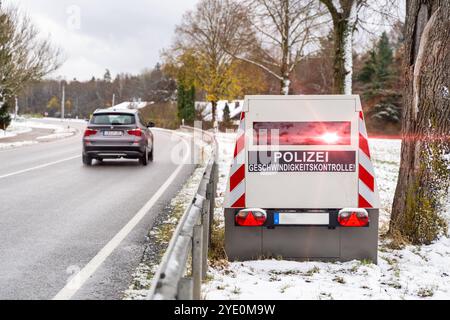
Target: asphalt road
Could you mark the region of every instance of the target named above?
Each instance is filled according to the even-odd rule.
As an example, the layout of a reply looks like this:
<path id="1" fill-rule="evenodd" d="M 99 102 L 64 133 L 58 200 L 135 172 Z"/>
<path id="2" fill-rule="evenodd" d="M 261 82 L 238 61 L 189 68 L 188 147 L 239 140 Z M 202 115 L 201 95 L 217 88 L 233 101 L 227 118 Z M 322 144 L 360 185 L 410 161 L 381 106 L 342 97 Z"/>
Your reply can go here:
<path id="1" fill-rule="evenodd" d="M 102 255 L 101 251 L 136 215 L 179 168 L 179 174 L 139 222 L 106 256 L 103 251 L 102 261 L 82 286 L 74 292 L 72 299 L 120 299 L 130 283 L 131 275 L 141 258 L 146 235 L 158 214 L 169 202 L 193 171 L 195 165 L 174 163 L 171 159 L 172 150 L 183 144 L 180 138 L 174 139 L 170 133 L 154 130 L 155 140 L 155 162 L 146 167 L 141 166 L 135 161 L 118 160 L 86 167 L 81 164 L 81 134 L 66 139 L 0 152 L 0 299 L 52 299 L 64 288 L 73 275 L 84 268 L 95 257 Z M 74 124 L 82 132 L 84 124 Z"/>

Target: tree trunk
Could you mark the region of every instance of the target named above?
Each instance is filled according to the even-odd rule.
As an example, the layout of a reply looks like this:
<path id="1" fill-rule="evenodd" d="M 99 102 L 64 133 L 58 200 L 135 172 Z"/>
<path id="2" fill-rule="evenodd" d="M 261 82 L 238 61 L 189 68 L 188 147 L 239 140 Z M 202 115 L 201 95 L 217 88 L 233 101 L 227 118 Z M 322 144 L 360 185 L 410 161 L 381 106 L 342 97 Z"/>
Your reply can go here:
<path id="1" fill-rule="evenodd" d="M 347 19 L 340 19 L 334 22 L 334 66 L 333 74 L 334 72 L 333 91 L 334 94 L 344 94 L 345 86 L 345 78 L 346 74 L 345 65 L 345 51 L 344 47 L 345 43 L 345 33 L 348 28 Z"/>
<path id="2" fill-rule="evenodd" d="M 403 125 L 402 132 L 403 137 L 399 177 L 393 205 L 390 226 L 390 235 L 399 236 L 415 244 L 429 243 L 437 238 L 446 228 L 446 224 L 439 214 L 447 194 L 450 182 L 449 163 L 442 155 L 450 153 L 450 106 L 448 88 L 450 80 L 450 11 L 450 2 L 446 0 L 408 0 L 405 36 L 405 51 L 404 64 L 405 76 Z"/>
<path id="3" fill-rule="evenodd" d="M 212 126 L 214 127 L 216 119 L 217 102 L 218 101 L 211 101 L 212 108 L 211 112 L 212 116 Z"/>
<path id="4" fill-rule="evenodd" d="M 290 86 L 291 80 L 290 82 L 289 76 L 285 76 L 281 81 L 281 94 L 284 95 L 289 95 L 290 90 Z"/>
<path id="5" fill-rule="evenodd" d="M 353 55 L 352 57 L 353 39 L 353 34 L 357 22 L 358 10 L 364 3 L 360 0 L 350 0 L 335 2 L 331 0 L 320 0 L 327 8 L 332 18 L 333 23 L 334 41 L 333 84 L 333 94 L 346 94 L 348 95 L 352 93 Z"/>
<path id="6" fill-rule="evenodd" d="M 282 58 L 280 72 L 282 78 L 281 83 L 281 94 L 285 95 L 289 95 L 290 82 L 289 78 L 290 58 L 289 53 L 290 55 L 290 17 L 289 10 L 290 0 L 283 0 L 282 5 L 283 15 L 284 19 L 282 27 L 283 29 L 282 40 Z"/>

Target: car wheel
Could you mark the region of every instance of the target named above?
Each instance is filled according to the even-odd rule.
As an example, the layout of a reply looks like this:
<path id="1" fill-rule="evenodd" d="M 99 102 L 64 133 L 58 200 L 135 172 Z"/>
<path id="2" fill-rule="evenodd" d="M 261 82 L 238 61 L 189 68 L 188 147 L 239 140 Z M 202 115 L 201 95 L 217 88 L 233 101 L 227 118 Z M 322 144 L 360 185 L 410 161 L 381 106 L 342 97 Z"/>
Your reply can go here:
<path id="1" fill-rule="evenodd" d="M 152 149 L 148 156 L 148 160 L 151 162 L 155 161 L 154 160 L 154 147 L 152 147 Z"/>
<path id="2" fill-rule="evenodd" d="M 147 148 L 144 154 L 141 158 L 140 161 L 143 166 L 147 166 L 148 164 L 149 158 L 149 154 Z"/>
<path id="3" fill-rule="evenodd" d="M 92 164 L 92 158 L 87 155 L 84 155 L 83 153 L 82 160 L 83 164 L 87 166 L 91 166 Z"/>

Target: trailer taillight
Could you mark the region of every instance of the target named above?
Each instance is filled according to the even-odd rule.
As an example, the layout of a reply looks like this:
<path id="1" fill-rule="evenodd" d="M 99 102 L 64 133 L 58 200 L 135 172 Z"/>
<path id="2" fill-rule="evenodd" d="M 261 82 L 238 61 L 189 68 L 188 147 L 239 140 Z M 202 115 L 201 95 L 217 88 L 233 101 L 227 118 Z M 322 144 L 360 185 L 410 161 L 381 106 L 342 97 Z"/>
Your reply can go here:
<path id="1" fill-rule="evenodd" d="M 247 209 L 239 211 L 236 215 L 235 218 L 236 225 L 241 226 L 263 226 L 267 219 L 267 214 L 264 210 L 260 209 Z"/>
<path id="2" fill-rule="evenodd" d="M 339 212 L 338 217 L 338 221 L 341 226 L 346 227 L 365 227 L 369 225 L 369 217 L 368 212 L 364 209 L 343 209 Z"/>

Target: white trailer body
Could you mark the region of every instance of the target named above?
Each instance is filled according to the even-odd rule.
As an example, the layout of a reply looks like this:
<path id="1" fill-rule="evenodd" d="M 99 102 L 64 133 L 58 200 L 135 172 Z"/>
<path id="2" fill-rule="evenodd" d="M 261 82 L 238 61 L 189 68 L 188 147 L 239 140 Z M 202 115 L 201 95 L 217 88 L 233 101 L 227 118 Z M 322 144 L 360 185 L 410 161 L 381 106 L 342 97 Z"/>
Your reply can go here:
<path id="1" fill-rule="evenodd" d="M 226 250 L 231 259 L 247 259 L 262 256 L 282 256 L 286 258 L 334 260 L 365 259 L 377 260 L 378 219 L 379 198 L 359 96 L 248 96 L 245 100 L 240 127 L 237 134 L 235 151 L 225 198 Z"/>

